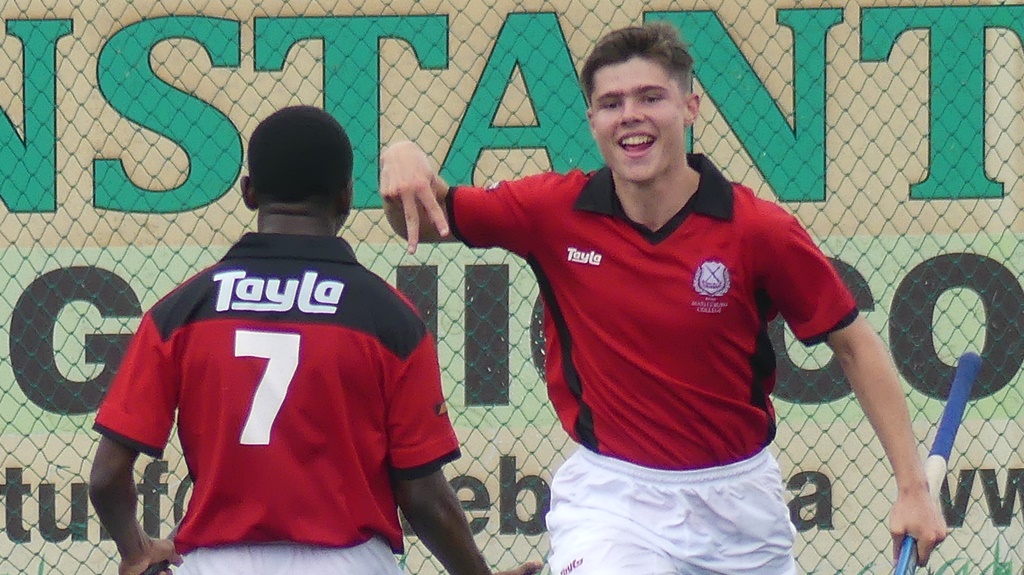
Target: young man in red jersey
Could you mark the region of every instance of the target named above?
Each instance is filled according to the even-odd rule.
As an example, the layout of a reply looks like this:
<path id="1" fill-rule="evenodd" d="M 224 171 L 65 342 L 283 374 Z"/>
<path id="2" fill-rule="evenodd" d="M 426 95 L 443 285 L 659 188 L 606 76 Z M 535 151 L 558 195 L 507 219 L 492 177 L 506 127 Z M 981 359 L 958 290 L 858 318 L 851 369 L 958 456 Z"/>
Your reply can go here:
<path id="1" fill-rule="evenodd" d="M 535 272 L 543 299 L 548 394 L 566 432 L 582 446 L 556 471 L 548 517 L 551 572 L 576 575 L 710 573 L 795 574 L 794 532 L 783 497 L 780 470 L 767 447 L 775 435 L 775 415 L 769 395 L 775 385 L 775 359 L 766 328 L 779 312 L 805 345 L 827 342 L 837 356 L 891 463 L 899 490 L 889 524 L 896 545 L 907 533 L 917 537 L 920 563 L 946 535 L 945 521 L 930 498 L 899 379 L 883 342 L 859 314 L 851 294 L 799 222 L 776 204 L 758 199 L 749 188 L 729 182 L 704 155 L 687 153 L 686 130 L 698 118 L 699 96 L 691 91 L 693 61 L 675 29 L 665 23 L 616 30 L 599 40 L 583 67 L 581 77 L 590 128 L 607 167 L 594 172 L 545 173 L 499 183 L 486 190 L 469 186 L 448 187 L 414 142 L 397 142 L 382 153 L 380 190 L 389 222 L 414 251 L 418 242 L 457 239 L 473 247 L 502 247 L 524 258 Z"/>
<path id="2" fill-rule="evenodd" d="M 398 507 L 423 541 L 451 574 L 486 575 L 492 573 L 473 540 L 461 506 L 440 469 L 459 455 L 458 441 L 446 413 L 434 340 L 411 305 L 393 288 L 357 262 L 352 248 L 337 235 L 351 208 L 353 155 L 348 137 L 336 120 L 319 108 L 299 106 L 282 109 L 259 123 L 248 144 L 248 173 L 241 182 L 244 204 L 257 212 L 257 233 L 246 234 L 219 262 L 183 283 L 145 314 L 94 423 L 101 436 L 91 474 L 90 498 L 121 554 L 120 575 L 136 575 L 163 561 L 181 565 L 180 574 L 285 573 L 308 575 L 335 573 L 400 574 L 394 554 L 403 550 Z M 161 456 L 176 416 L 181 447 L 194 485 L 190 503 L 173 541 L 149 539 L 136 520 L 137 495 L 132 471 L 139 452 Z M 533 562 L 509 573 L 528 575 L 541 567 Z"/>

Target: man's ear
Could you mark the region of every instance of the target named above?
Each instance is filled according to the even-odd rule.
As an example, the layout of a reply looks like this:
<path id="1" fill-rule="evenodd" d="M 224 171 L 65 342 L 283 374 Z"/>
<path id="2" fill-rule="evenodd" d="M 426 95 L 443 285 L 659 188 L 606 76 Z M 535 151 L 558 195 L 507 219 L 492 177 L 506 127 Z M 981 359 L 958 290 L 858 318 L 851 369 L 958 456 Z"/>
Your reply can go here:
<path id="1" fill-rule="evenodd" d="M 593 119 L 593 109 L 592 105 L 588 105 L 586 111 L 586 115 L 589 129 L 592 135 L 594 134 Z"/>
<path id="2" fill-rule="evenodd" d="M 352 208 L 354 189 L 353 184 L 353 180 L 350 179 L 345 186 L 341 194 L 339 194 L 335 202 L 334 208 L 339 220 L 338 226 L 339 230 L 344 223 L 349 215 Z"/>
<path id="3" fill-rule="evenodd" d="M 684 97 L 685 117 L 684 122 L 687 127 L 694 125 L 699 116 L 700 95 L 690 92 Z"/>
<path id="4" fill-rule="evenodd" d="M 258 209 L 259 203 L 253 186 L 249 176 L 242 176 L 240 183 L 241 192 L 244 205 L 249 209 L 254 211 Z"/>

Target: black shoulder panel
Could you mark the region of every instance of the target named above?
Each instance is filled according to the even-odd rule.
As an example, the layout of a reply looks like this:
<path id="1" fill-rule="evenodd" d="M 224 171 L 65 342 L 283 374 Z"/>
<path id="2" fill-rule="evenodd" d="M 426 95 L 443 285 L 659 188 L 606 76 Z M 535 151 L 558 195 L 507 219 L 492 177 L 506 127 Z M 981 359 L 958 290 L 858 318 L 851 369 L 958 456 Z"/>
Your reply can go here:
<path id="1" fill-rule="evenodd" d="M 256 259 L 240 258 L 224 260 L 198 274 L 168 294 L 151 309 L 150 313 L 162 338 L 166 341 L 177 330 L 192 323 L 220 319 L 335 325 L 373 335 L 385 348 L 405 359 L 418 346 L 428 330 L 417 312 L 382 279 L 357 263 L 314 261 L 298 259 Z"/>

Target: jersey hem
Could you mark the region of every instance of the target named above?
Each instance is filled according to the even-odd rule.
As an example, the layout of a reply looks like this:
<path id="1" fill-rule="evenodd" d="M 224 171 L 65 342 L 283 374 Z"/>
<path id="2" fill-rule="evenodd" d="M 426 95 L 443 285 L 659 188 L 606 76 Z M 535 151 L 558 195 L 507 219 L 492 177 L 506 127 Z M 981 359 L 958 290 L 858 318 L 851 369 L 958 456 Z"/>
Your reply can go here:
<path id="1" fill-rule="evenodd" d="M 859 310 L 855 307 L 835 325 L 824 333 L 805 339 L 799 340 L 806 346 L 812 346 L 826 341 L 829 335 L 852 324 L 859 314 Z"/>
<path id="2" fill-rule="evenodd" d="M 149 455 L 155 458 L 161 458 L 163 454 L 163 449 L 154 447 L 143 443 L 121 434 L 109 428 L 98 423 L 94 423 L 93 429 L 105 437 L 135 451 Z"/>
<path id="3" fill-rule="evenodd" d="M 425 464 L 410 468 L 392 468 L 390 472 L 391 478 L 402 480 L 413 480 L 425 477 L 440 470 L 444 464 L 449 463 L 461 457 L 461 451 L 457 447 L 456 449 L 432 461 Z"/>

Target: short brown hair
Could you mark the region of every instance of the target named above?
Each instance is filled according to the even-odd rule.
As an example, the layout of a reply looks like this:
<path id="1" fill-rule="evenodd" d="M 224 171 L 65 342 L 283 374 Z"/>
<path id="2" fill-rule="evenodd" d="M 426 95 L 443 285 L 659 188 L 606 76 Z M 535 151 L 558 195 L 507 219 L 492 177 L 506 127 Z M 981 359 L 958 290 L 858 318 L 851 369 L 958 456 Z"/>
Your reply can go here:
<path id="1" fill-rule="evenodd" d="M 690 88 L 694 61 L 686 44 L 675 27 L 665 22 L 653 22 L 639 26 L 633 26 L 615 30 L 600 38 L 586 59 L 581 72 L 580 81 L 586 99 L 589 104 L 594 87 L 594 75 L 600 68 L 624 62 L 634 57 L 639 57 L 661 65 L 680 82 L 681 87 L 686 91 Z"/>

